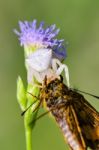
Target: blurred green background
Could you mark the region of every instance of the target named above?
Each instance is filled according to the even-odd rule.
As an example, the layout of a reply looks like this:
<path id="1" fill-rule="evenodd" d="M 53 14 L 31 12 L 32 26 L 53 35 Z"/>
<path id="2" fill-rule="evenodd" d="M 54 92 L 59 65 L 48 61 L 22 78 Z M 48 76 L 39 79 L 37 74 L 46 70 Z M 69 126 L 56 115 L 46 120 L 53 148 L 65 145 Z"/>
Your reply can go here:
<path id="1" fill-rule="evenodd" d="M 97 0 L 40 0 L 0 0 L 0 150 L 25 150 L 25 139 L 24 132 L 23 119 L 20 115 L 21 111 L 17 103 L 16 94 L 16 82 L 18 75 L 21 75 L 26 86 L 26 71 L 24 65 L 24 59 L 23 48 L 19 46 L 19 42 L 16 36 L 13 32 L 13 28 L 18 28 L 18 20 L 25 20 L 32 21 L 35 17 L 39 22 L 44 20 L 47 25 L 55 23 L 61 30 L 58 38 L 64 38 L 69 43 L 67 48 L 68 56 L 65 62 L 68 64 L 70 73 L 70 79 L 71 85 L 80 89 L 94 94 L 99 95 L 99 1 Z M 33 150 L 63 150 L 68 149 L 65 143 L 62 135 L 59 129 L 54 121 L 47 116 L 37 122 L 36 126 L 33 132 Z M 86 96 L 86 97 L 99 112 L 99 101 L 93 98 Z"/>

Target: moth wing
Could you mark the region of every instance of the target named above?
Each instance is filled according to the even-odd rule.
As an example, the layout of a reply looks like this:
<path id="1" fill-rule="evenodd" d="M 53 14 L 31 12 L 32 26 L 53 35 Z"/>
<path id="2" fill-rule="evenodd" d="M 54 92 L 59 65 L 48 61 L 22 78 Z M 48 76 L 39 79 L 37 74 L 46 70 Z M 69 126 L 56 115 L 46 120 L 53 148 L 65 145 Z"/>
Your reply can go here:
<path id="1" fill-rule="evenodd" d="M 83 96 L 82 98 L 77 101 L 77 103 L 74 103 L 74 109 L 76 113 L 79 123 L 82 133 L 86 143 L 87 147 L 89 147 L 95 150 L 98 150 L 99 148 L 99 114 L 95 109 L 95 108 L 91 106 L 88 102 L 88 101 L 85 100 Z"/>
<path id="2" fill-rule="evenodd" d="M 81 130 L 79 126 L 79 125 L 75 111 L 72 105 L 71 105 L 66 108 L 64 108 L 65 113 L 65 117 L 64 117 L 58 121 L 58 123 L 63 133 L 65 138 L 71 149 L 72 150 L 86 150 L 86 146 L 82 135 Z"/>
<path id="3" fill-rule="evenodd" d="M 86 148 L 85 142 L 83 138 L 79 124 L 76 113 L 75 112 L 73 105 L 71 105 L 67 107 L 66 113 L 67 117 L 66 115 L 67 121 L 72 132 L 74 137 L 76 138 L 73 138 L 77 141 L 78 145 L 81 145 L 78 147 L 81 147 L 77 150 L 85 150 Z"/>

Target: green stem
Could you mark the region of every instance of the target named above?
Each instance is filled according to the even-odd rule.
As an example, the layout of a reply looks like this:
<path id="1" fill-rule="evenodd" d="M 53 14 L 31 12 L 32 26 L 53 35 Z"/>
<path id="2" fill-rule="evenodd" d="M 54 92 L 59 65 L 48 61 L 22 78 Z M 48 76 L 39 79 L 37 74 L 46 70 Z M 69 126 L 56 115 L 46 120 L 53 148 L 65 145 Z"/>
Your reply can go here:
<path id="1" fill-rule="evenodd" d="M 30 94 L 27 98 L 28 100 L 28 101 L 27 105 L 25 114 L 24 115 L 24 125 L 25 129 L 26 143 L 26 150 L 32 150 L 32 131 L 35 125 L 35 122 L 32 121 L 35 120 L 35 119 L 37 115 L 38 110 L 37 109 L 34 113 L 33 110 L 35 110 L 37 108 L 40 102 L 38 100 L 37 102 L 33 104 L 33 98 L 33 96 L 32 98 Z M 39 89 L 32 86 L 33 87 L 29 86 L 27 90 L 28 91 L 30 91 L 30 93 L 33 93 L 33 95 L 35 95 L 39 94 Z M 30 108 L 28 110 L 27 108 L 30 106 L 31 106 Z M 32 90 L 32 92 L 31 92 L 31 88 Z M 34 105 L 32 106 L 31 105 L 31 104 Z M 32 107 L 33 108 L 31 109 L 31 107 Z"/>
<path id="2" fill-rule="evenodd" d="M 32 150 L 32 128 L 30 127 L 26 128 L 25 129 L 25 133 L 26 135 L 25 134 L 26 138 L 26 150 Z"/>

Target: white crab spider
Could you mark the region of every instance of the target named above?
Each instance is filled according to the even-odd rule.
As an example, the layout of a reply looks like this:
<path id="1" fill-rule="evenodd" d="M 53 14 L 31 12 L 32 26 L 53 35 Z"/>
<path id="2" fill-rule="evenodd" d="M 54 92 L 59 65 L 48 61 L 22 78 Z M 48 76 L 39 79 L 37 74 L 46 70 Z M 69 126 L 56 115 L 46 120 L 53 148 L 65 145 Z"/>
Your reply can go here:
<path id="1" fill-rule="evenodd" d="M 48 69 L 49 65 L 50 67 L 52 56 L 52 50 L 50 49 L 39 49 L 37 50 L 31 54 L 30 54 L 26 60 L 26 61 L 30 67 L 38 72 L 42 72 L 47 69 Z"/>
<path id="2" fill-rule="evenodd" d="M 33 76 L 39 81 L 37 82 L 43 83 L 41 82 L 45 79 L 44 78 L 46 74 L 48 77 L 54 76 L 58 76 L 61 75 L 61 74 L 64 69 L 65 73 L 65 76 L 67 83 L 68 88 L 70 86 L 69 81 L 69 74 L 68 67 L 64 64 L 61 63 L 59 59 L 55 58 L 53 58 L 52 53 L 52 49 L 47 49 L 43 48 L 45 49 L 39 49 L 34 52 L 27 57 L 29 58 L 26 58 L 26 64 L 28 65 L 27 69 L 28 67 L 28 76 L 29 80 L 33 78 Z"/>

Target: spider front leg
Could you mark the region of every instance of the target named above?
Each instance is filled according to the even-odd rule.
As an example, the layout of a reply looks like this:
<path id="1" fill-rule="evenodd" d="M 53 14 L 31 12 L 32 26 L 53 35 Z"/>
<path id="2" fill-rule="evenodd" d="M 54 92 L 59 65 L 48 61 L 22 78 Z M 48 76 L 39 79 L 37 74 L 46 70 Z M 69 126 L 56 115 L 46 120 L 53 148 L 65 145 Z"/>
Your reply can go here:
<path id="1" fill-rule="evenodd" d="M 28 67 L 27 75 L 28 83 L 30 83 L 34 84 L 34 79 L 35 79 L 40 83 L 42 83 L 42 76 L 41 78 L 40 72 L 39 72 L 35 70 L 29 66 Z"/>
<path id="2" fill-rule="evenodd" d="M 61 75 L 61 74 L 64 70 L 65 74 L 65 77 L 67 82 L 67 86 L 70 87 L 69 78 L 69 73 L 67 65 L 63 64 L 57 59 L 52 59 L 52 69 L 55 71 L 56 75 Z"/>

